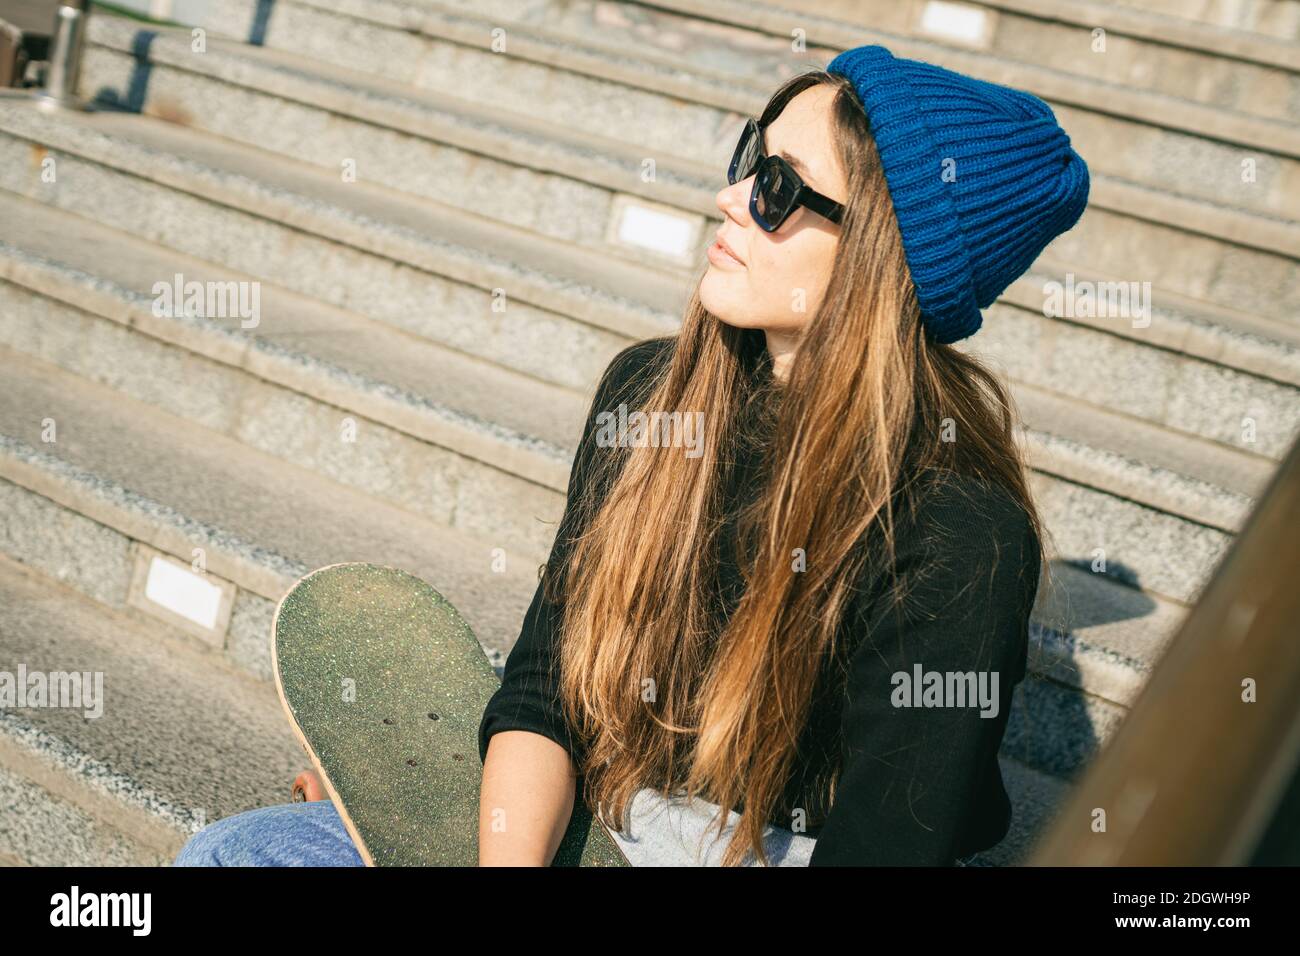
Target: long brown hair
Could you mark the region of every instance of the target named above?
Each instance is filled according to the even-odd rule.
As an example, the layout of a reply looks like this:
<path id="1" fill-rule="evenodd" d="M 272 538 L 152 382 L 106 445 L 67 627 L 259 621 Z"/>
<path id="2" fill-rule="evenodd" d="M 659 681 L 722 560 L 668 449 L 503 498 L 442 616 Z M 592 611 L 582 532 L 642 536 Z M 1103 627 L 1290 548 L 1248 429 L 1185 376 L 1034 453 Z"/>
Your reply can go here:
<path id="1" fill-rule="evenodd" d="M 823 667 L 864 566 L 881 549 L 860 546 L 870 529 L 893 564 L 895 495 L 932 467 L 995 481 L 1021 503 L 1044 540 L 1015 440 L 1011 396 L 990 371 L 955 348 L 926 339 L 885 179 L 862 106 L 844 78 L 817 71 L 787 80 L 766 105 L 760 122 L 770 123 L 796 94 L 818 82 L 838 87 L 832 106 L 836 145 L 848 181 L 848 199 L 833 269 L 822 303 L 805 327 L 786 382 L 774 381 L 761 330 L 730 327 L 704 309 L 696 286 L 666 362 L 638 382 L 629 407 L 665 412 L 704 413 L 703 451 L 697 458 L 647 443 L 599 456 L 577 519 L 584 526 L 555 568 L 543 568 L 549 599 L 562 605 L 559 664 L 565 718 L 584 742 L 585 803 L 611 828 L 621 829 L 632 796 L 643 786 L 703 796 L 725 808 L 745 807 L 721 863 L 734 866 L 750 850 L 766 865 L 761 832 L 773 816 L 791 811 L 781 801 Z M 739 517 L 738 537 L 748 545 L 740 602 L 724 621 L 717 598 L 718 544 L 727 484 L 746 432 L 741 415 L 755 408 L 770 426 L 759 431 L 765 477 Z M 831 806 L 838 774 L 821 776 L 821 807 Z M 798 548 L 807 564 L 792 574 Z"/>

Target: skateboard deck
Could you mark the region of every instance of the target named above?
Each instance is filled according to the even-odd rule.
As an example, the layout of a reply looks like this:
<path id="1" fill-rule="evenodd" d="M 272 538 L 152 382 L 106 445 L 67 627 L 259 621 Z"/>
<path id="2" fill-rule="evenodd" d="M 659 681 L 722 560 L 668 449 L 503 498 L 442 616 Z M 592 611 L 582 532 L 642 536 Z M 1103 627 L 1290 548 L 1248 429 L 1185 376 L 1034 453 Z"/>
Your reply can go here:
<path id="1" fill-rule="evenodd" d="M 300 579 L 278 604 L 272 627 L 273 670 L 281 702 L 298 737 L 367 866 L 477 866 L 481 772 L 477 733 L 484 706 L 501 684 L 472 630 L 445 596 L 419 578 L 398 569 L 362 563 L 345 563 L 318 569 Z M 630 866 L 626 857 L 600 821 L 578 800 L 552 866 Z"/>

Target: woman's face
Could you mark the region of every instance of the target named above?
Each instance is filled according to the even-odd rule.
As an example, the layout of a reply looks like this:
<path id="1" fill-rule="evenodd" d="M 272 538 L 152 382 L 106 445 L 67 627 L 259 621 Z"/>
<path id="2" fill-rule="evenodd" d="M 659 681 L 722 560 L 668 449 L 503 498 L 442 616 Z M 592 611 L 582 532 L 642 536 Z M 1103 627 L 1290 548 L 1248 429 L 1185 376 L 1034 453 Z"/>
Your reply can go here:
<path id="1" fill-rule="evenodd" d="M 768 347 L 778 365 L 788 362 L 801 329 L 819 306 L 827 284 L 841 228 L 805 206 L 798 206 L 773 234 L 756 225 L 747 208 L 754 176 L 721 189 L 715 201 L 726 217 L 716 235 L 735 255 L 736 261 L 713 248 L 700 287 L 701 302 L 708 311 L 728 325 L 763 329 L 767 334 Z M 778 154 L 790 162 L 808 186 L 842 204 L 847 201 L 846 179 L 833 144 L 830 106 L 836 90 L 828 85 L 815 85 L 797 94 L 764 132 L 764 155 Z"/>

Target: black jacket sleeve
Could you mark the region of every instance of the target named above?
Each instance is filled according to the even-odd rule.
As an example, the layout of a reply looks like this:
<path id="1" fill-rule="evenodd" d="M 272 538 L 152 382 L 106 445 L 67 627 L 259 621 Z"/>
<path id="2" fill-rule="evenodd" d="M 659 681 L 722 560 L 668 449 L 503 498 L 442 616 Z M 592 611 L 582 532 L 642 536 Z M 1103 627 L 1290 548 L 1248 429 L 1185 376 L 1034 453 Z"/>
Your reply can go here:
<path id="1" fill-rule="evenodd" d="M 563 610 L 546 599 L 541 581 L 525 616 L 520 635 L 508 655 L 501 686 L 485 706 L 478 732 L 480 760 L 485 761 L 491 735 L 504 730 L 526 730 L 545 736 L 565 748 L 576 765 L 580 765 L 581 746 L 564 721 L 558 697 L 559 675 L 557 644 Z M 637 372 L 651 360 L 664 354 L 672 339 L 659 338 L 636 343 L 618 352 L 603 374 L 590 407 L 570 475 L 565 512 L 559 524 L 547 566 L 556 569 L 572 541 L 581 531 L 576 504 L 586 492 L 596 455 L 617 452 L 596 445 L 597 417 L 602 411 L 615 411 L 620 401 L 632 402 L 630 385 Z"/>
<path id="2" fill-rule="evenodd" d="M 897 569 L 903 596 L 894 601 L 891 577 L 876 580 L 853 611 L 861 639 L 848 657 L 842 723 L 842 770 L 833 804 L 819 835 L 808 865 L 950 865 L 973 840 L 977 843 L 993 831 L 989 845 L 1002 838 L 1011 819 L 996 760 L 1016 684 L 1024 677 L 1028 643 L 1028 626 L 1039 578 L 1038 540 L 1026 513 L 1004 492 L 964 483 L 965 491 L 934 490 L 919 507 L 908 530 L 897 532 Z M 900 674 L 913 681 L 917 670 L 944 674 L 997 674 L 996 715 L 976 700 L 965 706 L 907 706 L 915 700 Z"/>

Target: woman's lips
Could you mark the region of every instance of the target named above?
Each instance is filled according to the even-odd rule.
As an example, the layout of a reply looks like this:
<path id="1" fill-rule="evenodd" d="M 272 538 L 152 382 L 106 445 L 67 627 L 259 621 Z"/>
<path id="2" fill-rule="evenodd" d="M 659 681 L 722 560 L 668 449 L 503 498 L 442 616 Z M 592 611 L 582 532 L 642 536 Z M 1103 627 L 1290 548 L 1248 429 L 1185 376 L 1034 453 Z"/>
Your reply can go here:
<path id="1" fill-rule="evenodd" d="M 715 239 L 714 243 L 708 248 L 707 255 L 710 262 L 722 268 L 745 268 L 744 263 L 728 251 L 727 247 L 719 240 Z"/>

